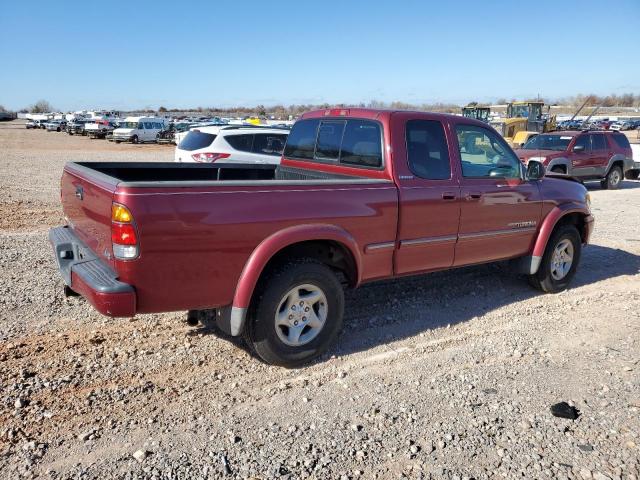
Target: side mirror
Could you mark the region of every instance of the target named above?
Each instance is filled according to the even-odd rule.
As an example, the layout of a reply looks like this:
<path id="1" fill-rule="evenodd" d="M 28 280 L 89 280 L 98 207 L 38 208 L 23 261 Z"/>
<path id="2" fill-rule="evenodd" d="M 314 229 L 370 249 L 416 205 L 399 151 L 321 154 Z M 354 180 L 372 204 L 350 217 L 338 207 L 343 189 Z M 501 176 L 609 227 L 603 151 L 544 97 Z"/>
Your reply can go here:
<path id="1" fill-rule="evenodd" d="M 573 152 L 578 153 L 582 153 L 585 151 L 585 147 L 582 145 L 577 145 L 573 147 Z"/>
<path id="2" fill-rule="evenodd" d="M 527 180 L 538 180 L 542 179 L 545 175 L 545 167 L 540 161 L 530 160 L 527 165 Z"/>

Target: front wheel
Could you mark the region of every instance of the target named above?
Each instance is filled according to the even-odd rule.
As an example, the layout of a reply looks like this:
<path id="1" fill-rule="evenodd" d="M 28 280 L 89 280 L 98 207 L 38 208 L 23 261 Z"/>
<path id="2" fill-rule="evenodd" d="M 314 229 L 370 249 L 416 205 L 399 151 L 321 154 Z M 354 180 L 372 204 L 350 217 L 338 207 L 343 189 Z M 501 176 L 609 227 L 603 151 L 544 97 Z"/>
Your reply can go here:
<path id="1" fill-rule="evenodd" d="M 547 293 L 556 293 L 566 289 L 574 276 L 581 256 L 581 241 L 580 234 L 574 225 L 565 225 L 560 227 L 554 232 L 549 240 L 543 256 L 537 273 L 529 276 L 530 283 L 535 287 Z"/>
<path id="2" fill-rule="evenodd" d="M 613 166 L 610 170 L 605 179 L 601 181 L 601 187 L 604 189 L 618 189 L 622 183 L 623 177 L 622 169 L 618 166 Z"/>
<path id="3" fill-rule="evenodd" d="M 139 140 L 137 135 L 134 135 L 132 138 L 132 143 L 136 144 L 139 143 Z"/>
<path id="4" fill-rule="evenodd" d="M 299 366 L 322 354 L 333 342 L 341 329 L 344 309 L 344 294 L 342 286 L 335 273 L 327 266 L 312 259 L 303 259 L 283 265 L 262 281 L 245 330 L 245 337 L 248 343 L 260 358 L 267 363 L 291 368 Z"/>

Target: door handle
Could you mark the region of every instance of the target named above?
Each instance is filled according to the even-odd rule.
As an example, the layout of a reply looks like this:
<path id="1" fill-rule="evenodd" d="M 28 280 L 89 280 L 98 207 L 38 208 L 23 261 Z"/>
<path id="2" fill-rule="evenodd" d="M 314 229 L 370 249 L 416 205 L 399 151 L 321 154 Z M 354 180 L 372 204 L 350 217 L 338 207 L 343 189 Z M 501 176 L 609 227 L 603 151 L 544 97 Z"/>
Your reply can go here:
<path id="1" fill-rule="evenodd" d="M 456 194 L 451 192 L 443 192 L 442 195 L 443 200 L 455 200 L 456 198 Z"/>
<path id="2" fill-rule="evenodd" d="M 466 199 L 470 201 L 473 200 L 477 200 L 481 198 L 482 196 L 483 195 L 479 192 L 470 192 L 466 194 Z"/>

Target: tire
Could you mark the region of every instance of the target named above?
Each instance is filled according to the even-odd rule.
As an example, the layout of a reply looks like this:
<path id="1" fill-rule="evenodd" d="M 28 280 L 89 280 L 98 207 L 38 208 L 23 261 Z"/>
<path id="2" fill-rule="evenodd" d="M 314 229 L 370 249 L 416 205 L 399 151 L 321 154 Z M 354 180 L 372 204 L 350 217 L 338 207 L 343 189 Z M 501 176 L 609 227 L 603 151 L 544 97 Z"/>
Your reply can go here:
<path id="1" fill-rule="evenodd" d="M 115 140 L 116 145 L 117 144 L 122 143 L 118 140 Z"/>
<path id="2" fill-rule="evenodd" d="M 302 259 L 282 265 L 260 282 L 255 300 L 252 304 L 244 333 L 246 341 L 256 354 L 267 363 L 292 368 L 305 364 L 323 353 L 333 342 L 341 329 L 344 311 L 344 294 L 342 286 L 335 273 L 327 266 L 313 259 Z M 292 321 L 298 326 L 291 325 Z"/>
<path id="3" fill-rule="evenodd" d="M 566 289 L 574 276 L 581 257 L 581 241 L 579 233 L 575 226 L 571 225 L 562 225 L 554 231 L 549 240 L 543 256 L 537 273 L 529 276 L 529 281 L 534 287 L 547 293 L 555 293 L 560 292 Z M 564 252 L 565 256 L 559 258 L 554 255 L 557 249 Z M 567 258 L 568 253 L 571 259 L 570 266 L 563 259 Z"/>
<path id="4" fill-rule="evenodd" d="M 640 170 L 630 170 L 626 172 L 625 177 L 627 179 L 631 180 L 635 180 L 639 178 L 640 174 Z"/>
<path id="5" fill-rule="evenodd" d="M 619 188 L 624 178 L 622 170 L 619 166 L 616 165 L 611 168 L 604 180 L 601 181 L 601 187 L 604 189 L 609 189 L 614 190 Z"/>
<path id="6" fill-rule="evenodd" d="M 138 141 L 138 136 L 136 135 L 135 134 L 132 138 L 132 142 L 133 144 L 137 144 L 139 140 Z"/>
<path id="7" fill-rule="evenodd" d="M 565 174 L 565 171 L 563 167 L 558 166 L 554 166 L 551 170 L 552 173 L 556 173 Z"/>

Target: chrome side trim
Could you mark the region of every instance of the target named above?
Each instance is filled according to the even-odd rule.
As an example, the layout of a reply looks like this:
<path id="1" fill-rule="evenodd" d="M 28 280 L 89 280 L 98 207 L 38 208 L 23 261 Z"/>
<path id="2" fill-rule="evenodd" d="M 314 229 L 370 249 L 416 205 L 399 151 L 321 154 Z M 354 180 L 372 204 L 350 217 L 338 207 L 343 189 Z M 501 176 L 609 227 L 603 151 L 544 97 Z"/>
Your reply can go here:
<path id="1" fill-rule="evenodd" d="M 399 246 L 404 247 L 427 244 L 434 244 L 441 243 L 454 242 L 458 239 L 456 235 L 451 235 L 447 236 L 431 237 L 416 238 L 418 239 L 402 240 Z"/>
<path id="2" fill-rule="evenodd" d="M 391 241 L 390 242 L 386 242 L 370 244 L 366 246 L 365 247 L 365 253 L 369 253 L 369 252 L 389 249 L 393 249 L 395 246 L 395 242 Z"/>
<path id="3" fill-rule="evenodd" d="M 508 235 L 518 234 L 525 233 L 533 233 L 537 231 L 537 228 L 534 227 L 530 228 L 518 228 L 503 230 L 498 230 L 483 232 L 459 234 L 458 238 L 462 240 L 480 238 L 495 236 Z"/>

